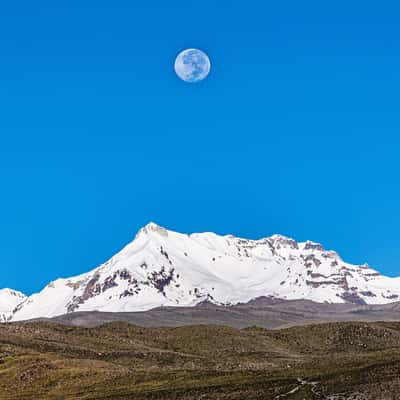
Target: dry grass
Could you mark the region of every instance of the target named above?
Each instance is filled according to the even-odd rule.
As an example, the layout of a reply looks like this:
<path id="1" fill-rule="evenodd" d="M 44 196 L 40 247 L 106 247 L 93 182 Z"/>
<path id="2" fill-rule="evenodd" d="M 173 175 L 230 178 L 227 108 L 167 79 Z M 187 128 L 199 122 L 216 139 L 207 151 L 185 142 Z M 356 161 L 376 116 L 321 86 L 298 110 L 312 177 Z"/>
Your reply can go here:
<path id="1" fill-rule="evenodd" d="M 222 399 L 273 399 L 298 387 L 298 390 L 281 399 L 327 399 L 334 393 L 349 397 L 351 393 L 362 393 L 365 399 L 395 398 L 400 388 L 400 323 L 383 323 L 337 323 L 305 326 L 273 331 L 260 328 L 239 329 L 217 326 L 189 326 L 177 328 L 142 328 L 123 323 L 113 323 L 94 328 L 69 327 L 52 323 L 40 323 L 0 325 L 0 399 Z M 299 385 L 298 378 L 319 383 Z"/>

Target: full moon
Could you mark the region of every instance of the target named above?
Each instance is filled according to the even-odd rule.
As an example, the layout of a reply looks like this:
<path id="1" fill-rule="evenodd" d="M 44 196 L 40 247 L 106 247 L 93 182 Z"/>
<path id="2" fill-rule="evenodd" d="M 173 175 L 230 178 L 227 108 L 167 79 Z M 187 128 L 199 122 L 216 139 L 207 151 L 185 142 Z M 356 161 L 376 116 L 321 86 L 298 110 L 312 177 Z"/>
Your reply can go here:
<path id="1" fill-rule="evenodd" d="M 211 64 L 209 59 L 207 55 L 202 51 L 198 49 L 187 49 L 178 54 L 176 58 L 174 67 L 175 71 L 179 78 L 186 82 L 193 83 L 199 82 L 207 77 L 209 73 L 211 68 Z"/>

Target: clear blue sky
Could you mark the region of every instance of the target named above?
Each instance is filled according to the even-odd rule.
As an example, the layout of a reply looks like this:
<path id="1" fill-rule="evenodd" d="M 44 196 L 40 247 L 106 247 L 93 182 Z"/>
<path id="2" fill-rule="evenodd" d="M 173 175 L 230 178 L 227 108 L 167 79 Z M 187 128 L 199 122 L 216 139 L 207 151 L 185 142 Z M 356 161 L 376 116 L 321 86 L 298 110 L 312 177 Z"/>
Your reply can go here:
<path id="1" fill-rule="evenodd" d="M 186 232 L 209 230 L 255 238 L 280 233 L 302 240 L 312 239 L 338 251 L 346 260 L 356 263 L 367 262 L 387 274 L 400 276 L 399 243 L 400 212 L 399 159 L 400 134 L 400 9 L 397 1 L 220 1 L 211 0 L 195 1 L 100 1 L 25 1 L 3 2 L 0 10 L 0 285 L 31 292 L 39 290 L 51 280 L 84 272 L 98 265 L 130 241 L 141 226 L 152 220 L 171 229 Z M 213 69 L 208 79 L 197 85 L 181 82 L 172 71 L 175 54 L 186 47 L 198 47 L 209 53 Z"/>

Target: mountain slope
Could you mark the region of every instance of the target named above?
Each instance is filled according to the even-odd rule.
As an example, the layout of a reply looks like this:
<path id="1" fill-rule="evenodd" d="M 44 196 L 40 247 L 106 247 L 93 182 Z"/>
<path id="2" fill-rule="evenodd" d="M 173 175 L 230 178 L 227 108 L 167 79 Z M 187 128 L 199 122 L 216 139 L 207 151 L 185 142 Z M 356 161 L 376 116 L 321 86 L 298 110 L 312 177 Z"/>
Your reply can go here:
<path id="1" fill-rule="evenodd" d="M 27 298 L 23 293 L 13 290 L 7 288 L 0 290 L 0 322 L 4 322 L 8 320 L 12 315 L 14 308 L 18 306 L 22 302 Z"/>
<path id="2" fill-rule="evenodd" d="M 372 304 L 382 304 L 400 300 L 400 279 L 384 277 L 366 265 L 357 266 L 346 263 L 334 251 L 327 251 L 319 244 L 310 241 L 299 243 L 294 240 L 278 235 L 258 240 L 243 239 L 232 236 L 219 236 L 213 233 L 204 233 L 188 235 L 167 230 L 151 222 L 140 230 L 133 241 L 103 265 L 87 273 L 68 279 L 59 279 L 51 283 L 39 293 L 31 296 L 18 306 L 12 320 L 21 320 L 40 317 L 51 317 L 75 311 L 90 311 L 95 310 L 116 312 L 148 310 L 160 306 L 193 306 L 205 300 L 225 305 L 248 301 L 261 296 L 270 296 L 285 299 L 306 299 L 318 302 Z"/>
<path id="3" fill-rule="evenodd" d="M 266 297 L 261 297 L 246 303 L 241 303 L 231 306 L 221 306 L 206 302 L 201 303 L 194 307 L 159 307 L 147 311 L 125 312 L 110 312 L 88 311 L 70 313 L 48 319 L 43 318 L 32 321 L 50 321 L 70 325 L 86 327 L 100 326 L 107 323 L 124 321 L 137 326 L 148 327 L 175 327 L 195 325 L 220 325 L 238 328 L 252 327 L 256 326 L 271 329 L 276 329 L 299 325 L 307 325 L 313 323 L 353 321 L 373 322 L 380 321 L 400 321 L 400 302 L 378 305 L 361 305 L 346 303 L 319 303 L 308 300 L 285 300 Z"/>

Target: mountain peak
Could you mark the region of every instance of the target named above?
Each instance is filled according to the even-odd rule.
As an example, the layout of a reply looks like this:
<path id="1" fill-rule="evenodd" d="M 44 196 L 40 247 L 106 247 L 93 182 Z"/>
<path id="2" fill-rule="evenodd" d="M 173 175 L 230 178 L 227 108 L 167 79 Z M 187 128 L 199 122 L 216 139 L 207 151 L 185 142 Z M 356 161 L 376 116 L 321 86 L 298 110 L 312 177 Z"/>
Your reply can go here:
<path id="1" fill-rule="evenodd" d="M 168 230 L 165 228 L 153 222 L 150 222 L 147 224 L 139 230 L 136 236 L 136 238 L 137 238 L 142 235 L 147 235 L 153 232 L 157 233 L 163 236 L 168 236 Z"/>
<path id="2" fill-rule="evenodd" d="M 319 243 L 308 240 L 304 243 L 304 250 L 311 250 L 315 251 L 315 250 L 319 251 L 323 251 L 325 250 L 323 246 Z"/>
<path id="3" fill-rule="evenodd" d="M 279 246 L 278 247 L 282 246 L 285 247 L 287 246 L 293 249 L 296 248 L 298 248 L 298 244 L 297 241 L 291 238 L 287 237 L 283 235 L 278 234 L 274 234 L 268 239 Z"/>
<path id="4" fill-rule="evenodd" d="M 162 227 L 156 223 L 152 221 L 150 221 L 150 222 L 146 224 L 143 228 L 152 229 L 156 229 Z"/>
<path id="5" fill-rule="evenodd" d="M 18 291 L 9 288 L 0 289 L 0 322 L 5 322 L 9 320 L 12 315 L 13 310 L 21 303 L 26 299 L 26 296 L 22 293 Z"/>
<path id="6" fill-rule="evenodd" d="M 285 240 L 289 239 L 293 240 L 292 239 L 286 236 L 279 234 L 272 234 L 274 235 L 270 236 L 270 239 L 277 240 Z"/>
<path id="7" fill-rule="evenodd" d="M 22 292 L 8 288 L 2 288 L 4 289 L 0 289 L 0 294 L 8 295 L 20 298 L 24 298 L 26 297 Z"/>

